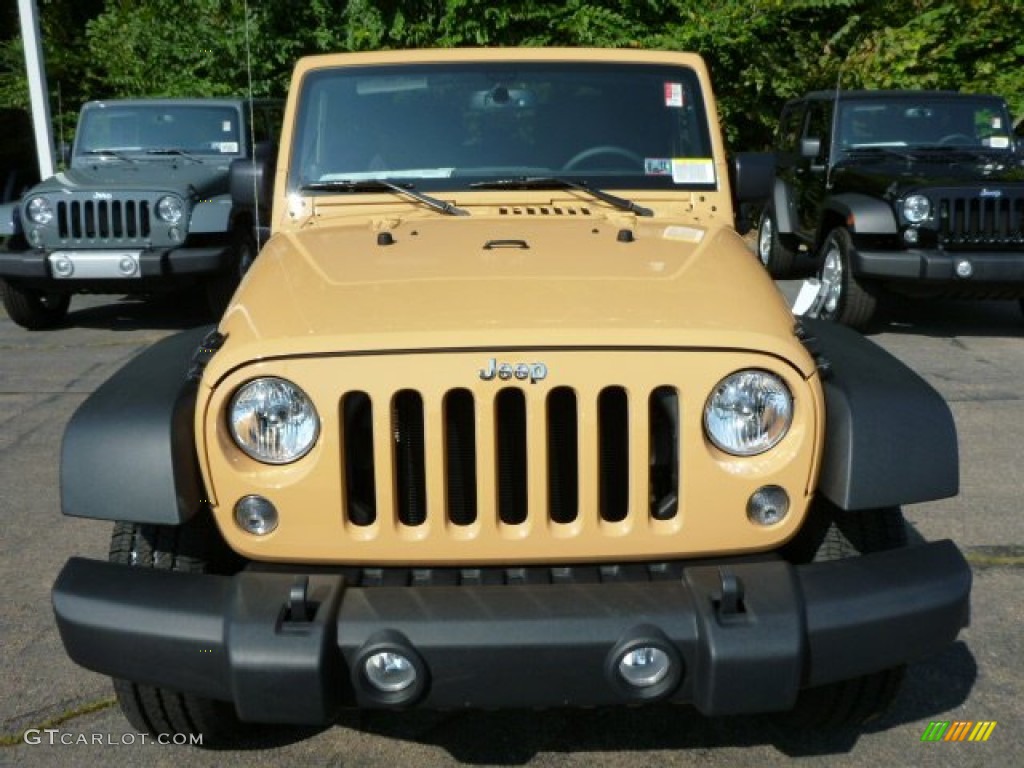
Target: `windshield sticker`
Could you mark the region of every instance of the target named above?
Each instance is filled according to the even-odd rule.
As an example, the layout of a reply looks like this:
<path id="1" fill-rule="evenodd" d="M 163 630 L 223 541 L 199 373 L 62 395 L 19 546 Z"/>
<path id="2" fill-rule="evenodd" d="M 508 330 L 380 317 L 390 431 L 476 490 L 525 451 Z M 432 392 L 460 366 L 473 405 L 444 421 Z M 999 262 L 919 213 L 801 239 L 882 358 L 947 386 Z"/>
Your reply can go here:
<path id="1" fill-rule="evenodd" d="M 698 243 L 703 239 L 704 234 L 704 230 L 683 226 L 667 226 L 663 233 L 664 239 Z"/>
<path id="2" fill-rule="evenodd" d="M 645 175 L 650 176 L 669 176 L 672 172 L 672 164 L 670 159 L 666 158 L 645 158 L 644 162 L 645 166 Z"/>
<path id="3" fill-rule="evenodd" d="M 213 148 L 220 153 L 237 153 L 239 150 L 239 146 L 238 142 L 213 142 Z"/>
<path id="4" fill-rule="evenodd" d="M 664 89 L 665 107 L 680 108 L 684 106 L 684 95 L 683 88 L 681 83 L 664 83 Z"/>
<path id="5" fill-rule="evenodd" d="M 232 132 L 232 124 L 230 120 L 222 121 L 222 125 L 221 129 L 223 133 L 228 133 Z"/>
<path id="6" fill-rule="evenodd" d="M 987 143 L 992 148 L 1004 149 L 1010 146 L 1009 138 L 1005 136 L 993 136 L 983 140 L 983 143 Z"/>
<path id="7" fill-rule="evenodd" d="M 713 160 L 709 158 L 673 158 L 672 163 L 672 174 L 673 182 L 677 184 L 715 184 L 715 174 Z"/>

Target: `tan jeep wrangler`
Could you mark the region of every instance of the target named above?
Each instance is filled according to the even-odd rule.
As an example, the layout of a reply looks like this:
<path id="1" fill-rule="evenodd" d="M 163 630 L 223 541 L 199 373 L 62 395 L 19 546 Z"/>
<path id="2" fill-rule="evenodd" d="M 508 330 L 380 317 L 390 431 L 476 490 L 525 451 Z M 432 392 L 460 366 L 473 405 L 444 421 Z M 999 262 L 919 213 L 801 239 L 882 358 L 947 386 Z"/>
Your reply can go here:
<path id="1" fill-rule="evenodd" d="M 529 707 L 683 702 L 708 715 L 797 710 L 829 722 L 863 721 L 890 703 L 905 664 L 948 646 L 967 622 L 971 572 L 953 542 L 908 544 L 899 505 L 952 496 L 959 485 L 956 434 L 946 403 L 915 374 L 847 328 L 796 320 L 734 227 L 736 203 L 768 194 L 773 167 L 761 156 L 726 157 L 706 68 L 698 55 L 646 51 L 465 49 L 324 56 L 301 60 L 295 71 L 277 165 L 238 169 L 232 184 L 240 202 L 272 207 L 273 233 L 216 330 L 198 329 L 159 342 L 122 369 L 81 407 L 66 430 L 62 461 L 63 513 L 116 521 L 108 563 L 72 557 L 54 585 L 54 606 L 64 645 L 75 662 L 113 677 L 121 706 L 135 728 L 155 733 L 203 732 L 211 740 L 253 722 L 330 724 L 344 708 Z"/>

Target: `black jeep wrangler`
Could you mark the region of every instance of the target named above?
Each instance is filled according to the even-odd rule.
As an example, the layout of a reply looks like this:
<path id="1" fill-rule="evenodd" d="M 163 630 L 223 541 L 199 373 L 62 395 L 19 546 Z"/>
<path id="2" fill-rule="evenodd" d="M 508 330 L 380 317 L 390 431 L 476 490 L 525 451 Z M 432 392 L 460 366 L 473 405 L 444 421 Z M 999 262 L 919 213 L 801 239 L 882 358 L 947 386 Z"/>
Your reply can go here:
<path id="1" fill-rule="evenodd" d="M 778 166 L 774 192 L 761 217 L 757 241 L 759 257 L 774 277 L 815 274 L 820 284 L 810 313 L 863 330 L 875 315 L 879 299 L 888 292 L 904 295 L 1011 299 L 1024 297 L 1024 169 L 1005 100 L 996 96 L 940 91 L 842 91 L 811 93 L 784 105 L 775 141 Z"/>
<path id="2" fill-rule="evenodd" d="M 0 297 L 12 321 L 33 331 L 52 327 L 64 319 L 73 293 L 145 294 L 192 285 L 203 285 L 212 311 L 219 315 L 257 250 L 256 230 L 261 212 L 234 205 L 230 191 L 232 164 L 250 163 L 254 157 L 273 154 L 283 110 L 282 102 L 233 99 L 144 100 L 89 102 L 82 109 L 68 168 L 27 190 L 20 201 L 0 206 L 0 237 L 7 238 L 0 256 Z"/>

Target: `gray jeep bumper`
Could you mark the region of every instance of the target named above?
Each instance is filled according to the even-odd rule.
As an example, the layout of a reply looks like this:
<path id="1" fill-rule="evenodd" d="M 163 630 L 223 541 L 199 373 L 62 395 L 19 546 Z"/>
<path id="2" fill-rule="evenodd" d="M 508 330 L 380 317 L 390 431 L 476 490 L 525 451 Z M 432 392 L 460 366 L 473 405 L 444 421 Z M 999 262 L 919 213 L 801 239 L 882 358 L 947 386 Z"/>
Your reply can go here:
<path id="1" fill-rule="evenodd" d="M 622 704 L 664 699 L 691 703 L 707 715 L 789 709 L 801 688 L 846 679 L 915 660 L 946 648 L 968 622 L 971 573 L 953 542 L 943 541 L 844 560 L 795 566 L 773 559 L 755 562 L 723 559 L 683 568 L 681 576 L 660 581 L 453 586 L 353 587 L 338 572 L 247 570 L 230 577 L 153 570 L 78 558 L 69 559 L 53 588 L 53 604 L 61 637 L 70 657 L 84 667 L 110 676 L 233 702 L 243 720 L 314 724 L 332 722 L 342 707 L 486 708 Z M 631 689 L 617 674 L 619 656 L 638 645 L 656 645 L 675 661 L 675 673 L 649 689 Z M 416 684 L 396 695 L 373 690 L 362 670 L 368 655 L 383 650 L 399 651 L 412 660 L 420 673 Z M 306 600 L 295 602 L 296 581 L 309 576 Z"/>

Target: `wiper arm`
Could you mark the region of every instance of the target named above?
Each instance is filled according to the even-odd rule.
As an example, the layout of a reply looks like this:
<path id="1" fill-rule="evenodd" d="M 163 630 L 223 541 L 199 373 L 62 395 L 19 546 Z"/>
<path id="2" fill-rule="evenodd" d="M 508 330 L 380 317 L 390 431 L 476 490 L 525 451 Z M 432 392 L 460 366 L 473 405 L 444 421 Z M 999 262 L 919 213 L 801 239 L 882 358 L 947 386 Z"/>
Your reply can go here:
<path id="1" fill-rule="evenodd" d="M 637 204 L 629 200 L 589 186 L 583 182 L 559 177 L 518 177 L 471 183 L 471 187 L 477 189 L 572 189 L 584 192 L 621 210 L 632 212 L 639 216 L 654 216 L 653 210 Z"/>
<path id="2" fill-rule="evenodd" d="M 371 192 L 388 190 L 411 198 L 423 203 L 433 209 L 448 215 L 467 216 L 469 212 L 450 203 L 430 196 L 418 191 L 410 184 L 401 185 L 382 179 L 346 180 L 337 180 L 312 182 L 302 185 L 302 190 L 345 192 Z"/>
<path id="3" fill-rule="evenodd" d="M 136 161 L 132 158 L 126 155 L 121 152 L 109 149 L 96 149 L 92 150 L 86 150 L 81 154 L 92 156 L 111 157 L 130 163 L 135 163 Z"/>
<path id="4" fill-rule="evenodd" d="M 197 163 L 202 163 L 201 159 L 181 149 L 175 148 L 154 148 L 146 151 L 146 155 L 172 155 L 181 156 Z"/>

